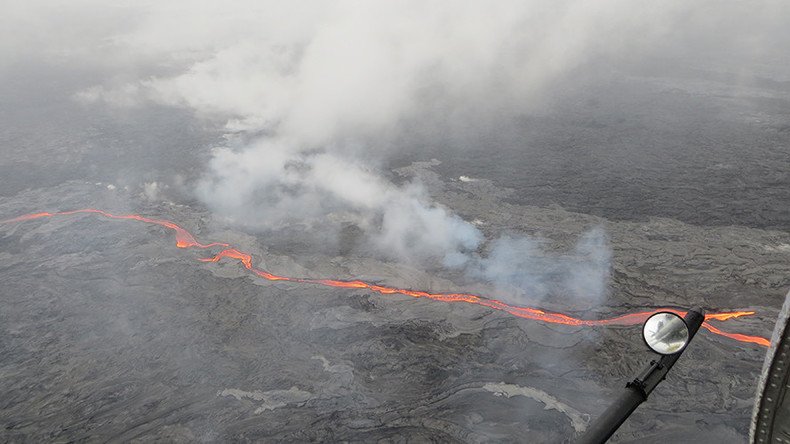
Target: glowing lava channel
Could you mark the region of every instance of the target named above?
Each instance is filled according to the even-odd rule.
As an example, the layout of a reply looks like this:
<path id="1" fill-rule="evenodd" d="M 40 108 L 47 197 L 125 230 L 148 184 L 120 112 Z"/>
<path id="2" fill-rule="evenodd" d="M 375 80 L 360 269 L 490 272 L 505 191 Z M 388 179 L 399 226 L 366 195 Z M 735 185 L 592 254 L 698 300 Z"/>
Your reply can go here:
<path id="1" fill-rule="evenodd" d="M 297 278 L 276 275 L 256 268 L 252 265 L 252 258 L 250 254 L 231 247 L 226 243 L 217 243 L 201 244 L 185 229 L 170 221 L 149 218 L 134 214 L 118 215 L 95 209 L 82 209 L 70 211 L 34 213 L 2 221 L 0 224 L 28 221 L 43 218 L 88 213 L 119 220 L 134 220 L 171 229 L 175 232 L 177 248 L 204 248 L 221 247 L 225 248 L 212 257 L 199 259 L 203 262 L 218 262 L 224 258 L 237 260 L 248 270 L 261 278 L 272 281 L 282 281 L 318 285 L 337 288 L 362 289 L 381 294 L 398 294 L 418 298 L 424 298 L 444 302 L 460 302 L 473 304 L 505 312 L 518 317 L 542 322 L 575 326 L 629 326 L 641 324 L 651 315 L 660 311 L 671 311 L 682 315 L 686 313 L 673 309 L 657 309 L 627 314 L 613 318 L 594 320 L 581 319 L 560 313 L 546 312 L 537 308 L 514 306 L 498 300 L 465 293 L 435 293 L 384 286 L 357 280 L 347 280 Z M 711 324 L 711 320 L 723 322 L 740 317 L 754 315 L 755 311 L 733 311 L 735 312 L 712 313 L 706 315 L 706 321 L 701 326 L 712 333 L 745 343 L 752 343 L 767 347 L 771 342 L 763 337 L 724 332 Z"/>

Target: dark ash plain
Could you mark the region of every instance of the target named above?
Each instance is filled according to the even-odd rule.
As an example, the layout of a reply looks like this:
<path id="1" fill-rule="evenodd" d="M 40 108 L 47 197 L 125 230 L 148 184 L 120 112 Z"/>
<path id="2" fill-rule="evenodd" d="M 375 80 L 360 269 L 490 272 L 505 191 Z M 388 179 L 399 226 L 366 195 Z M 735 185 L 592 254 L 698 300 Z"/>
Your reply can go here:
<path id="1" fill-rule="evenodd" d="M 139 224 L 79 216 L 0 226 L 0 440 L 12 442 L 125 441 L 202 441 L 567 442 L 605 407 L 612 394 L 650 359 L 635 328 L 583 329 L 535 323 L 477 307 L 266 282 L 251 278 L 236 264 L 200 264 L 201 252 L 176 250 L 171 232 Z M 602 306 L 580 306 L 562 295 L 534 303 L 548 309 L 593 317 L 620 314 L 642 307 L 699 305 L 711 310 L 754 308 L 758 316 L 725 324 L 729 330 L 767 336 L 790 282 L 790 154 L 790 83 L 782 78 L 736 82 L 728 71 L 690 69 L 668 73 L 613 72 L 594 77 L 544 108 L 467 136 L 460 130 L 426 145 L 418 124 L 387 168 L 395 181 L 419 177 L 436 200 L 468 220 L 477 220 L 487 237 L 514 230 L 544 237 L 552 250 L 566 250 L 585 229 L 604 225 L 614 251 L 609 299 Z M 439 268 L 422 270 L 352 254 L 353 229 L 335 250 L 313 251 L 293 232 L 253 235 L 225 226 L 194 200 L 185 184 L 201 175 L 210 147 L 220 141 L 220 130 L 179 110 L 150 106 L 122 111 L 74 102 L 70 92 L 92 85 L 91 76 L 69 67 L 28 65 L 6 69 L 0 108 L 0 219 L 32 212 L 94 207 L 174 220 L 205 241 L 226 241 L 253 252 L 261 267 L 292 276 L 358 277 L 410 288 L 440 290 L 487 288 Z M 664 442 L 683 439 L 705 444 L 745 440 L 764 349 L 701 332 L 665 382 L 619 431 L 613 442 Z M 162 187 L 154 199 L 144 186 L 154 181 Z M 448 146 L 466 145 L 461 154 Z"/>

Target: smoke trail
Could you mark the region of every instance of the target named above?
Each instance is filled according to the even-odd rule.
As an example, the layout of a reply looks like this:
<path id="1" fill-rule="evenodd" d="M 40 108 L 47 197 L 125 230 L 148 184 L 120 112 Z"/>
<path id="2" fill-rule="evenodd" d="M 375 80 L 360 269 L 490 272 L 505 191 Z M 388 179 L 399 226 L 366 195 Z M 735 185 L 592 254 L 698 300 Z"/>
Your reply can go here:
<path id="1" fill-rule="evenodd" d="M 560 253 L 548 253 L 539 239 L 526 236 L 503 236 L 492 243 L 489 254 L 478 259 L 470 265 L 470 271 L 473 276 L 477 276 L 495 284 L 498 290 L 508 301 L 519 304 L 524 304 L 543 299 L 552 294 L 568 295 L 576 300 L 594 303 L 602 301 L 606 295 L 608 281 L 611 264 L 611 253 L 605 233 L 599 226 L 581 236 L 573 250 Z"/>

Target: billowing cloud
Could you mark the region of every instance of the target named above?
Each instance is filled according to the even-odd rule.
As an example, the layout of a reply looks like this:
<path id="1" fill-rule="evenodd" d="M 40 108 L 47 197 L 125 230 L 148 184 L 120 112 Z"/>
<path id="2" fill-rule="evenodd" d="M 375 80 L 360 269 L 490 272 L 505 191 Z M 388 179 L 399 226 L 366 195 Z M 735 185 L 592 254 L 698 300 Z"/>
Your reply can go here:
<path id="1" fill-rule="evenodd" d="M 602 228 L 598 227 L 586 233 L 580 238 L 572 251 L 556 253 L 547 252 L 540 239 L 524 236 L 505 235 L 491 243 L 489 254 L 471 263 L 470 268 L 474 275 L 495 284 L 500 292 L 512 301 L 523 303 L 540 299 L 559 293 L 581 300 L 598 301 L 606 294 L 610 269 L 611 253 L 605 233 Z"/>
<path id="2" fill-rule="evenodd" d="M 274 230 L 295 225 L 332 235 L 349 223 L 361 230 L 373 253 L 393 259 L 464 266 L 490 281 L 544 295 L 547 276 L 573 292 L 577 288 L 604 290 L 609 255 L 602 232 L 584 234 L 575 252 L 545 260 L 539 241 L 528 238 L 502 238 L 484 250 L 481 231 L 433 201 L 418 182 L 394 184 L 380 167 L 411 121 L 452 122 L 451 127 L 463 127 L 537 107 L 548 94 L 587 65 L 630 66 L 671 56 L 678 59 L 726 50 L 733 63 L 774 55 L 788 35 L 779 18 L 788 9 L 786 1 L 766 1 L 758 8 L 734 2 L 674 0 L 642 3 L 627 0 L 385 1 L 330 1 L 126 2 L 109 7 L 98 1 L 69 2 L 69 9 L 47 1 L 9 7 L 0 23 L 0 53 L 12 58 L 37 56 L 114 67 L 106 80 L 74 95 L 87 102 L 103 101 L 124 107 L 149 102 L 191 109 L 197 116 L 225 124 L 228 142 L 217 148 L 194 192 L 222 218 L 255 230 Z"/>

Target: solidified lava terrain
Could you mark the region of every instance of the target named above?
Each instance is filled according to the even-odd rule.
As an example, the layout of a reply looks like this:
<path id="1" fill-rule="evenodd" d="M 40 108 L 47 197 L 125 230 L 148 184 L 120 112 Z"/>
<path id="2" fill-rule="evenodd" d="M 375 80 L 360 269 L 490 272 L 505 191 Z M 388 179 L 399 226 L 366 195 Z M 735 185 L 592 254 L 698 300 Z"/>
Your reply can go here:
<path id="1" fill-rule="evenodd" d="M 176 248 L 173 233 L 163 227 L 80 215 L 0 225 L 0 442 L 142 441 L 570 442 L 651 358 L 636 327 L 578 327 L 535 322 L 479 306 L 265 280 L 251 275 L 236 261 L 198 262 L 210 252 Z M 603 226 L 613 253 L 606 299 L 591 303 L 556 294 L 530 302 L 532 306 L 591 319 L 615 316 L 647 308 L 701 306 L 709 311 L 752 310 L 757 314 L 720 324 L 729 331 L 767 337 L 790 284 L 790 155 L 790 83 L 781 79 L 734 85 L 724 73 L 689 71 L 686 76 L 617 75 L 610 81 L 585 85 L 581 102 L 522 116 L 504 132 L 470 141 L 462 155 L 450 153 L 451 138 L 432 147 L 417 146 L 420 127 L 386 168 L 393 181 L 420 180 L 435 200 L 477 226 L 489 239 L 510 231 L 544 238 L 547 251 L 566 251 L 586 229 Z M 92 82 L 77 71 L 55 80 L 40 66 L 19 66 L 0 87 L 6 100 L 0 107 L 0 220 L 35 212 L 93 208 L 171 220 L 188 229 L 201 242 L 227 242 L 253 254 L 256 267 L 289 276 L 365 280 L 395 287 L 440 292 L 463 291 L 493 296 L 494 288 L 438 266 L 423 268 L 356 254 L 353 226 L 335 248 L 311 249 L 295 230 L 263 235 L 228 225 L 205 208 L 181 185 L 196 177 L 221 132 L 182 111 L 161 107 L 101 111 L 75 102 L 67 92 Z M 744 442 L 765 348 L 701 331 L 667 379 L 621 428 L 613 442 Z"/>

